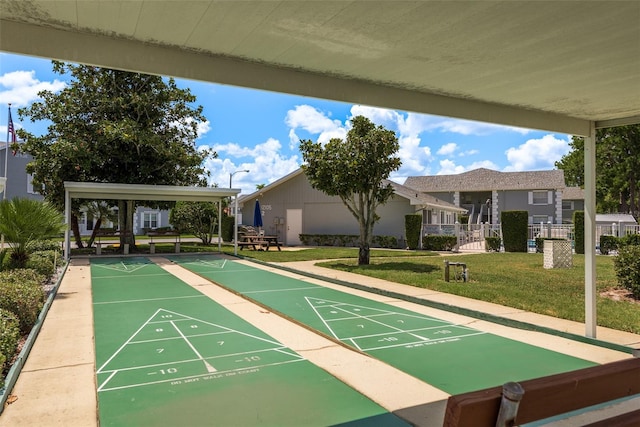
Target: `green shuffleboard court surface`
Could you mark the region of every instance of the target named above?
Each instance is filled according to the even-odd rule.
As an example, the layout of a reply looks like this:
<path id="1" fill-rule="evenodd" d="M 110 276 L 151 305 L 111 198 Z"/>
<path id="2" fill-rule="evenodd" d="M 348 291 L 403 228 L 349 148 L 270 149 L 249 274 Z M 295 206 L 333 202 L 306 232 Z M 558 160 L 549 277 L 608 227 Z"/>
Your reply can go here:
<path id="1" fill-rule="evenodd" d="M 365 426 L 406 426 L 403 421 L 356 391 L 145 258 L 99 259 L 91 261 L 96 357 L 96 376 L 100 426 L 106 426 Z M 222 267 L 224 262 L 210 259 L 210 268 L 217 263 Z"/>
<path id="2" fill-rule="evenodd" d="M 211 264 L 215 258 L 211 256 L 172 257 L 172 261 L 217 283 L 323 333 L 339 340 L 451 394 L 457 394 L 500 385 L 510 381 L 520 381 L 593 366 L 595 363 L 477 330 L 464 325 L 458 325 L 382 303 L 263 270 L 230 260 L 225 261 L 222 267 L 212 268 Z"/>

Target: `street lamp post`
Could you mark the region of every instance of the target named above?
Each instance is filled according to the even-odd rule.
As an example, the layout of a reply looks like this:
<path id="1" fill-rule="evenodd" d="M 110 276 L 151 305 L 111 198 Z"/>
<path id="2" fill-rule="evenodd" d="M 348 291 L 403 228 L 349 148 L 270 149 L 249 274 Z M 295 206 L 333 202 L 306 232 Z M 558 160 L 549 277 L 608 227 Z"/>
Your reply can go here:
<path id="1" fill-rule="evenodd" d="M 238 198 L 236 194 L 235 199 L 235 204 L 233 208 L 234 216 L 234 250 L 234 254 L 237 255 L 237 233 L 238 229 L 237 206 L 237 200 Z M 248 173 L 249 173 L 249 170 L 237 170 L 231 173 L 230 172 L 229 185 L 230 190 L 232 187 L 232 180 L 234 175 L 241 172 Z"/>
<path id="2" fill-rule="evenodd" d="M 247 170 L 237 170 L 231 173 L 230 172 L 229 184 L 229 188 L 232 188 L 232 180 L 234 175 L 241 172 L 249 173 L 251 171 Z"/>

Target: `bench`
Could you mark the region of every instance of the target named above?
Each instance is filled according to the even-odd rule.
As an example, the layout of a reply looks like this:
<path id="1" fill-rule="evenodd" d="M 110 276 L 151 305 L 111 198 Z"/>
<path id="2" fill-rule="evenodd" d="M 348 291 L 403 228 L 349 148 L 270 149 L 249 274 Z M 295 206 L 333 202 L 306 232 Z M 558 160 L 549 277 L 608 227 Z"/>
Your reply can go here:
<path id="1" fill-rule="evenodd" d="M 149 238 L 149 248 L 150 254 L 155 254 L 155 249 L 156 243 L 170 243 L 174 245 L 174 253 L 180 253 L 180 244 L 181 242 L 180 237 L 180 233 L 175 231 L 151 231 L 146 234 Z M 158 240 L 154 241 L 154 237 L 165 237 L 165 236 L 175 238 L 172 240 Z"/>
<path id="2" fill-rule="evenodd" d="M 270 244 L 268 241 L 262 240 L 248 240 L 244 241 L 239 241 L 237 244 L 240 248 L 241 251 L 245 246 L 251 246 L 254 250 L 258 250 L 256 246 L 260 247 L 264 247 L 268 251 Z"/>
<path id="3" fill-rule="evenodd" d="M 497 387 L 450 396 L 447 403 L 443 426 L 448 427 L 500 427 L 525 424 L 622 398 L 640 394 L 640 353 L 636 350 L 633 358 L 588 368 L 515 383 L 508 383 L 501 387 Z M 591 427 L 604 426 L 640 425 L 640 410 L 635 410 L 590 425 Z"/>
<path id="4" fill-rule="evenodd" d="M 128 230 L 101 229 L 96 232 L 96 240 L 93 242 L 96 247 L 96 255 L 101 255 L 102 247 L 104 245 L 109 245 L 114 243 L 119 244 L 121 236 L 126 235 L 132 235 Z M 124 244 L 123 251 L 125 255 L 129 255 L 129 244 Z"/>

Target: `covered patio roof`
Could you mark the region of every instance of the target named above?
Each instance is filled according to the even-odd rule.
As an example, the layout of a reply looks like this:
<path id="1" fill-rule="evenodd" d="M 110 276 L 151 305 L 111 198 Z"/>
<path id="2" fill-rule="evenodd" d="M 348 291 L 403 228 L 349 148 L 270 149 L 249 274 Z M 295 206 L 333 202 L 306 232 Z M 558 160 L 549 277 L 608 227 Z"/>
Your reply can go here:
<path id="1" fill-rule="evenodd" d="M 75 182 L 64 181 L 65 193 L 65 220 L 67 224 L 71 224 L 71 199 L 123 200 L 134 201 L 196 201 L 217 202 L 221 211 L 221 201 L 226 198 L 234 197 L 237 211 L 237 196 L 241 190 L 233 189 L 206 187 L 179 186 L 109 183 Z M 70 255 L 70 231 L 68 227 L 65 231 L 65 258 L 68 259 Z M 221 227 L 221 218 L 219 217 L 219 228 Z M 237 230 L 237 217 L 235 230 Z"/>
<path id="2" fill-rule="evenodd" d="M 585 238 L 586 244 L 585 279 L 587 336 L 596 336 L 595 258 L 595 129 L 640 122 L 640 1 L 577 0 L 573 1 L 361 1 L 95 0 L 0 0 L 0 50 L 136 72 L 165 75 L 361 104 L 585 136 Z"/>
<path id="3" fill-rule="evenodd" d="M 233 189 L 205 187 L 155 185 L 108 183 L 76 182 L 64 181 L 65 192 L 68 192 L 70 198 L 83 199 L 118 200 L 132 200 L 143 201 L 147 200 L 164 201 L 204 201 L 217 202 L 225 198 L 233 197 L 240 193 L 241 189 Z"/>

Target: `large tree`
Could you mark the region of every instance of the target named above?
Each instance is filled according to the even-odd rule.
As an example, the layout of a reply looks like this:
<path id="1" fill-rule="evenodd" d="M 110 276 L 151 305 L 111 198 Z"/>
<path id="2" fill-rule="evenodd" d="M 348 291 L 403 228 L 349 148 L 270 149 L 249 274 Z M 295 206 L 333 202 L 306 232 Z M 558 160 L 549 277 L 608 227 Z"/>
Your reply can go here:
<path id="1" fill-rule="evenodd" d="M 26 142 L 21 146 L 21 150 L 32 155 L 35 160 L 26 167 L 47 201 L 61 209 L 64 202 L 63 181 L 104 182 L 135 184 L 182 185 L 207 185 L 203 162 L 207 156 L 216 154 L 196 149 L 197 125 L 206 120 L 202 113 L 202 106 L 194 106 L 196 99 L 188 89 L 179 89 L 173 79 L 90 66 L 69 64 L 53 61 L 53 72 L 71 75 L 71 80 L 65 89 L 57 93 L 42 91 L 39 95 L 43 100 L 19 110 L 20 117 L 29 117 L 31 121 L 46 120 L 51 123 L 46 134 L 38 136 L 19 130 L 20 135 Z M 110 201 L 111 206 L 118 207 L 120 228 L 133 230 L 133 214 L 138 203 L 165 208 L 171 205 L 140 201 L 129 203 L 122 201 Z M 78 243 L 76 216 L 80 208 L 79 202 L 73 202 L 73 228 Z M 123 243 L 136 244 L 132 236 L 124 236 Z"/>
<path id="2" fill-rule="evenodd" d="M 360 232 L 358 265 L 368 265 L 370 258 L 370 248 L 373 235 L 373 227 L 379 218 L 375 211 L 377 207 L 385 203 L 394 194 L 390 184 L 384 185 L 383 181 L 389 177 L 390 173 L 399 169 L 401 162 L 396 154 L 399 149 L 398 140 L 394 132 L 376 125 L 364 116 L 356 116 L 351 121 L 352 128 L 348 131 L 346 140 L 334 138 L 324 145 L 307 140 L 300 141 L 300 148 L 305 163 L 302 167 L 312 187 L 329 195 L 339 197 L 358 222 Z"/>
<path id="3" fill-rule="evenodd" d="M 637 218 L 640 214 L 640 125 L 633 125 L 602 129 L 597 130 L 596 139 L 596 200 L 598 212 L 629 213 Z M 572 186 L 584 186 L 584 138 L 573 136 L 571 144 L 572 150 L 554 165 L 558 168 L 564 170 L 566 184 Z"/>

